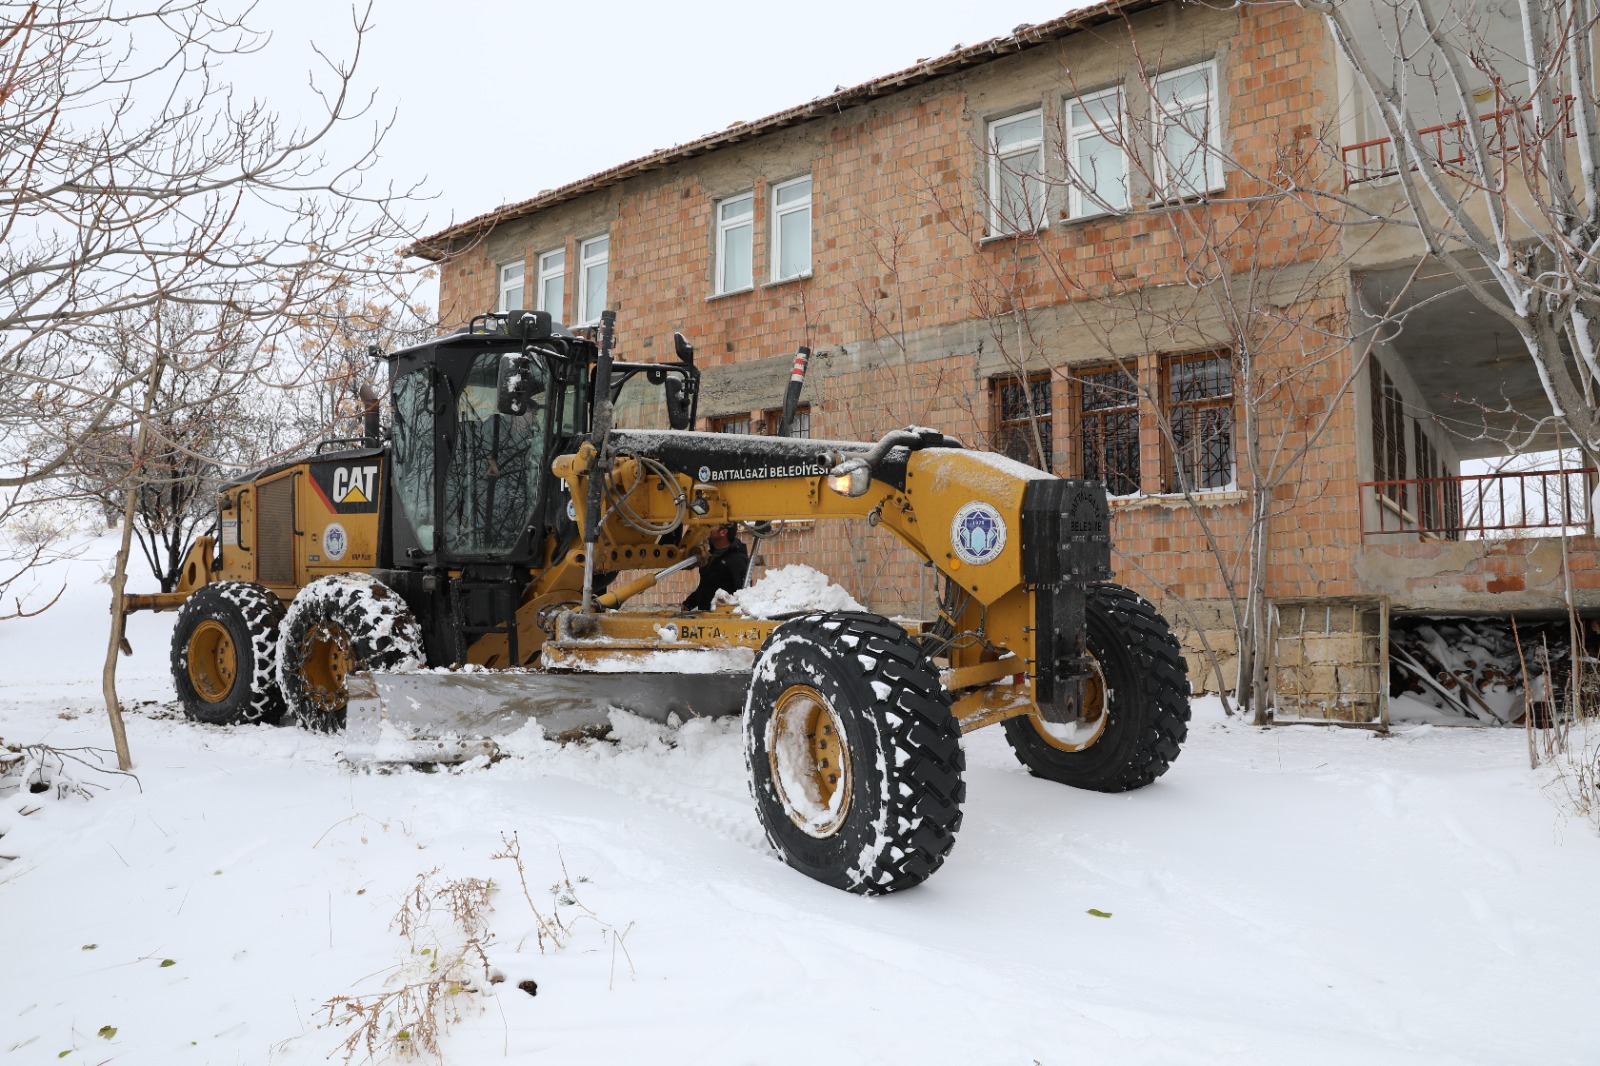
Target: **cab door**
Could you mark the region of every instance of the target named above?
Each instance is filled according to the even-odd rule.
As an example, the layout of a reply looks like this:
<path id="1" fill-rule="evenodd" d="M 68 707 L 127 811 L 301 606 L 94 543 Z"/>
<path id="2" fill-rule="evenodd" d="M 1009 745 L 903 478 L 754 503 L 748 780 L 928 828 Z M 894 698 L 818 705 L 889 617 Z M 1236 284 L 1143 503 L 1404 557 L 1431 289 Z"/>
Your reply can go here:
<path id="1" fill-rule="evenodd" d="M 454 427 L 443 471 L 441 551 L 448 560 L 466 562 L 524 558 L 539 525 L 548 470 L 547 442 L 550 398 L 548 372 L 542 361 L 535 360 L 529 372 L 538 376 L 526 412 L 519 415 L 502 414 L 497 407 L 497 383 L 502 352 L 490 351 L 475 354 L 455 391 L 452 415 Z"/>

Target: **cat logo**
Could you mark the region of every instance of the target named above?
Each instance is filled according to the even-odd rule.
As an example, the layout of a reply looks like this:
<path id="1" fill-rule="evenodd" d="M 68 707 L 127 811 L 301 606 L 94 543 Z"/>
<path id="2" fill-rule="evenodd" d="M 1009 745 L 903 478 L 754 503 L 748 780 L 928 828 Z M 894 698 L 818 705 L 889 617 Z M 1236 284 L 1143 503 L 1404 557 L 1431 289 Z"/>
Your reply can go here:
<path id="1" fill-rule="evenodd" d="M 332 495 L 335 502 L 341 505 L 364 504 L 372 502 L 374 497 L 373 485 L 377 472 L 377 466 L 361 466 L 359 467 L 339 467 L 334 470 L 332 480 Z"/>
<path id="2" fill-rule="evenodd" d="M 328 510 L 341 515 L 376 513 L 381 485 L 379 463 L 352 463 L 330 462 L 315 462 L 311 465 L 312 485 Z"/>

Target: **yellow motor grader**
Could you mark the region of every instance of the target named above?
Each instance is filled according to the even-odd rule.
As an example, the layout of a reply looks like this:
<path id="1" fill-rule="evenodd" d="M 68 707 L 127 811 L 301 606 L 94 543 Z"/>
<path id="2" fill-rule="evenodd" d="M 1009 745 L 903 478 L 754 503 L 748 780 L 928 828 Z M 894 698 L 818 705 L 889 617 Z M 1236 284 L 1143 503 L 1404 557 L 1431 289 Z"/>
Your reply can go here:
<path id="1" fill-rule="evenodd" d="M 312 729 L 362 728 L 367 745 L 400 738 L 406 760 L 457 755 L 536 718 L 552 733 L 593 723 L 597 708 L 620 707 L 653 717 L 740 714 L 752 792 L 769 841 L 790 865 L 825 883 L 857 893 L 893 892 L 922 882 L 946 860 L 962 818 L 964 732 L 999 723 L 1019 760 L 1038 777 L 1104 792 L 1141 788 L 1163 773 L 1179 752 L 1189 715 L 1184 659 L 1166 623 L 1145 599 L 1110 582 L 1109 512 L 1101 484 L 1053 476 L 916 426 L 865 443 L 693 432 L 700 383 L 692 346 L 678 335 L 675 362 L 635 363 L 614 358 L 612 313 L 588 334 L 566 330 L 542 312 L 514 310 L 390 355 L 389 432 L 382 438 L 372 394 L 363 439 L 327 442 L 315 454 L 253 473 L 221 489 L 217 529 L 189 552 L 176 593 L 129 598 L 129 609 L 178 609 L 171 668 L 187 716 L 210 724 L 292 719 Z M 659 578 L 699 562 L 716 525 L 861 519 L 889 531 L 942 579 L 938 617 L 911 624 L 858 610 L 755 619 L 726 603 L 704 612 L 630 608 Z"/>

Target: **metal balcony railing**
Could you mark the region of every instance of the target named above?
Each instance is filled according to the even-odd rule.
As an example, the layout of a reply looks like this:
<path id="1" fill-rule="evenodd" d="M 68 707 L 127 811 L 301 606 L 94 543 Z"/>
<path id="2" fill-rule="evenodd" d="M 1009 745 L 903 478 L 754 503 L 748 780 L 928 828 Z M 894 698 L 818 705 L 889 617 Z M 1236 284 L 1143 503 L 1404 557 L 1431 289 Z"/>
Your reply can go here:
<path id="1" fill-rule="evenodd" d="M 1595 483 L 1595 468 L 1509 472 L 1359 483 L 1363 539 L 1413 533 L 1424 539 L 1447 540 L 1505 539 L 1541 535 L 1583 534 L 1592 531 L 1591 496 Z"/>
<path id="2" fill-rule="evenodd" d="M 1342 147 L 1346 187 L 1395 175 L 1399 171 L 1392 139 L 1386 136 Z M 1531 110 L 1531 104 L 1501 108 L 1478 116 L 1476 121 L 1487 129 L 1487 145 L 1492 156 L 1520 149 L 1524 123 L 1519 114 Z M 1458 167 L 1467 160 L 1466 119 L 1457 120 L 1418 130 L 1419 142 L 1432 147 L 1432 157 L 1447 168 Z M 1555 102 L 1560 110 L 1554 119 L 1568 139 L 1575 135 L 1572 119 L 1572 97 L 1567 96 Z M 1538 131 L 1531 131 L 1534 142 L 1543 139 Z"/>

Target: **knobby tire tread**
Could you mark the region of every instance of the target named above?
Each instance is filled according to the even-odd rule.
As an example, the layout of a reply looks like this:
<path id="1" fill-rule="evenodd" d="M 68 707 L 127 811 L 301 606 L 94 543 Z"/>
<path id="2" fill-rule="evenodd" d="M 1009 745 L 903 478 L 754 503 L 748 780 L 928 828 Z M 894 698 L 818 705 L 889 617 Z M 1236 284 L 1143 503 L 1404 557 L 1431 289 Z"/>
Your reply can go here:
<path id="1" fill-rule="evenodd" d="M 1171 767 L 1186 739 L 1190 712 L 1187 667 L 1179 643 L 1152 604 L 1133 590 L 1112 584 L 1090 586 L 1088 609 L 1090 642 L 1111 646 L 1095 649 L 1109 686 L 1135 695 L 1134 705 L 1122 704 L 1101 739 L 1084 751 L 1068 753 L 1049 747 L 1040 737 L 1030 716 L 1004 722 L 1006 738 L 1020 761 L 1035 775 L 1089 790 L 1113 793 L 1134 790 L 1151 784 Z M 1112 677 L 1112 662 L 1130 671 L 1127 677 Z M 1104 744 L 1127 752 L 1119 758 L 1108 758 Z M 1123 664 L 1115 647 L 1125 648 L 1131 662 Z M 1109 735 L 1114 730 L 1134 730 L 1136 737 Z"/>
<path id="2" fill-rule="evenodd" d="M 787 821 L 774 823 L 764 808 L 762 821 L 770 844 L 793 866 L 826 883 L 858 894 L 878 895 L 919 885 L 939 868 L 950 853 L 962 821 L 965 761 L 958 728 L 933 663 L 903 629 L 884 617 L 861 611 L 808 615 L 786 623 L 773 632 L 763 650 L 784 638 L 801 638 L 803 646 L 833 667 L 859 674 L 855 694 L 865 691 L 864 706 L 840 710 L 870 718 L 871 734 L 879 737 L 885 764 L 893 780 L 883 790 L 876 763 L 851 752 L 862 793 L 889 793 L 882 842 L 869 869 L 818 871 L 796 864 L 785 844 Z M 759 807 L 762 778 L 767 775 L 764 744 L 747 732 L 746 754 Z M 888 697 L 879 700 L 871 685 L 874 680 L 888 686 Z M 861 654 L 874 661 L 871 669 L 860 666 Z M 757 698 L 758 682 L 752 681 L 752 700 Z"/>
<path id="3" fill-rule="evenodd" d="M 350 639 L 352 671 L 404 669 L 422 665 L 424 657 L 421 628 L 401 595 L 366 573 L 352 572 L 325 576 L 307 585 L 289 607 L 282 624 L 278 650 L 279 681 L 289 710 L 298 724 L 313 731 L 335 732 L 345 725 L 346 707 L 331 713 L 320 711 L 310 699 L 298 654 L 299 641 L 320 621 L 332 621 L 344 629 Z"/>
<path id="4" fill-rule="evenodd" d="M 181 605 L 175 625 L 170 650 L 170 662 L 175 688 L 185 717 L 212 724 L 277 723 L 287 707 L 278 682 L 277 659 L 279 628 L 286 611 L 281 600 L 267 588 L 247 582 L 216 582 L 201 586 Z M 220 703 L 212 704 L 200 698 L 188 681 L 188 644 L 196 626 L 211 618 L 229 627 L 237 649 L 249 648 L 250 663 L 242 663 L 237 683 L 245 686 Z M 247 633 L 248 643 L 238 639 Z"/>

